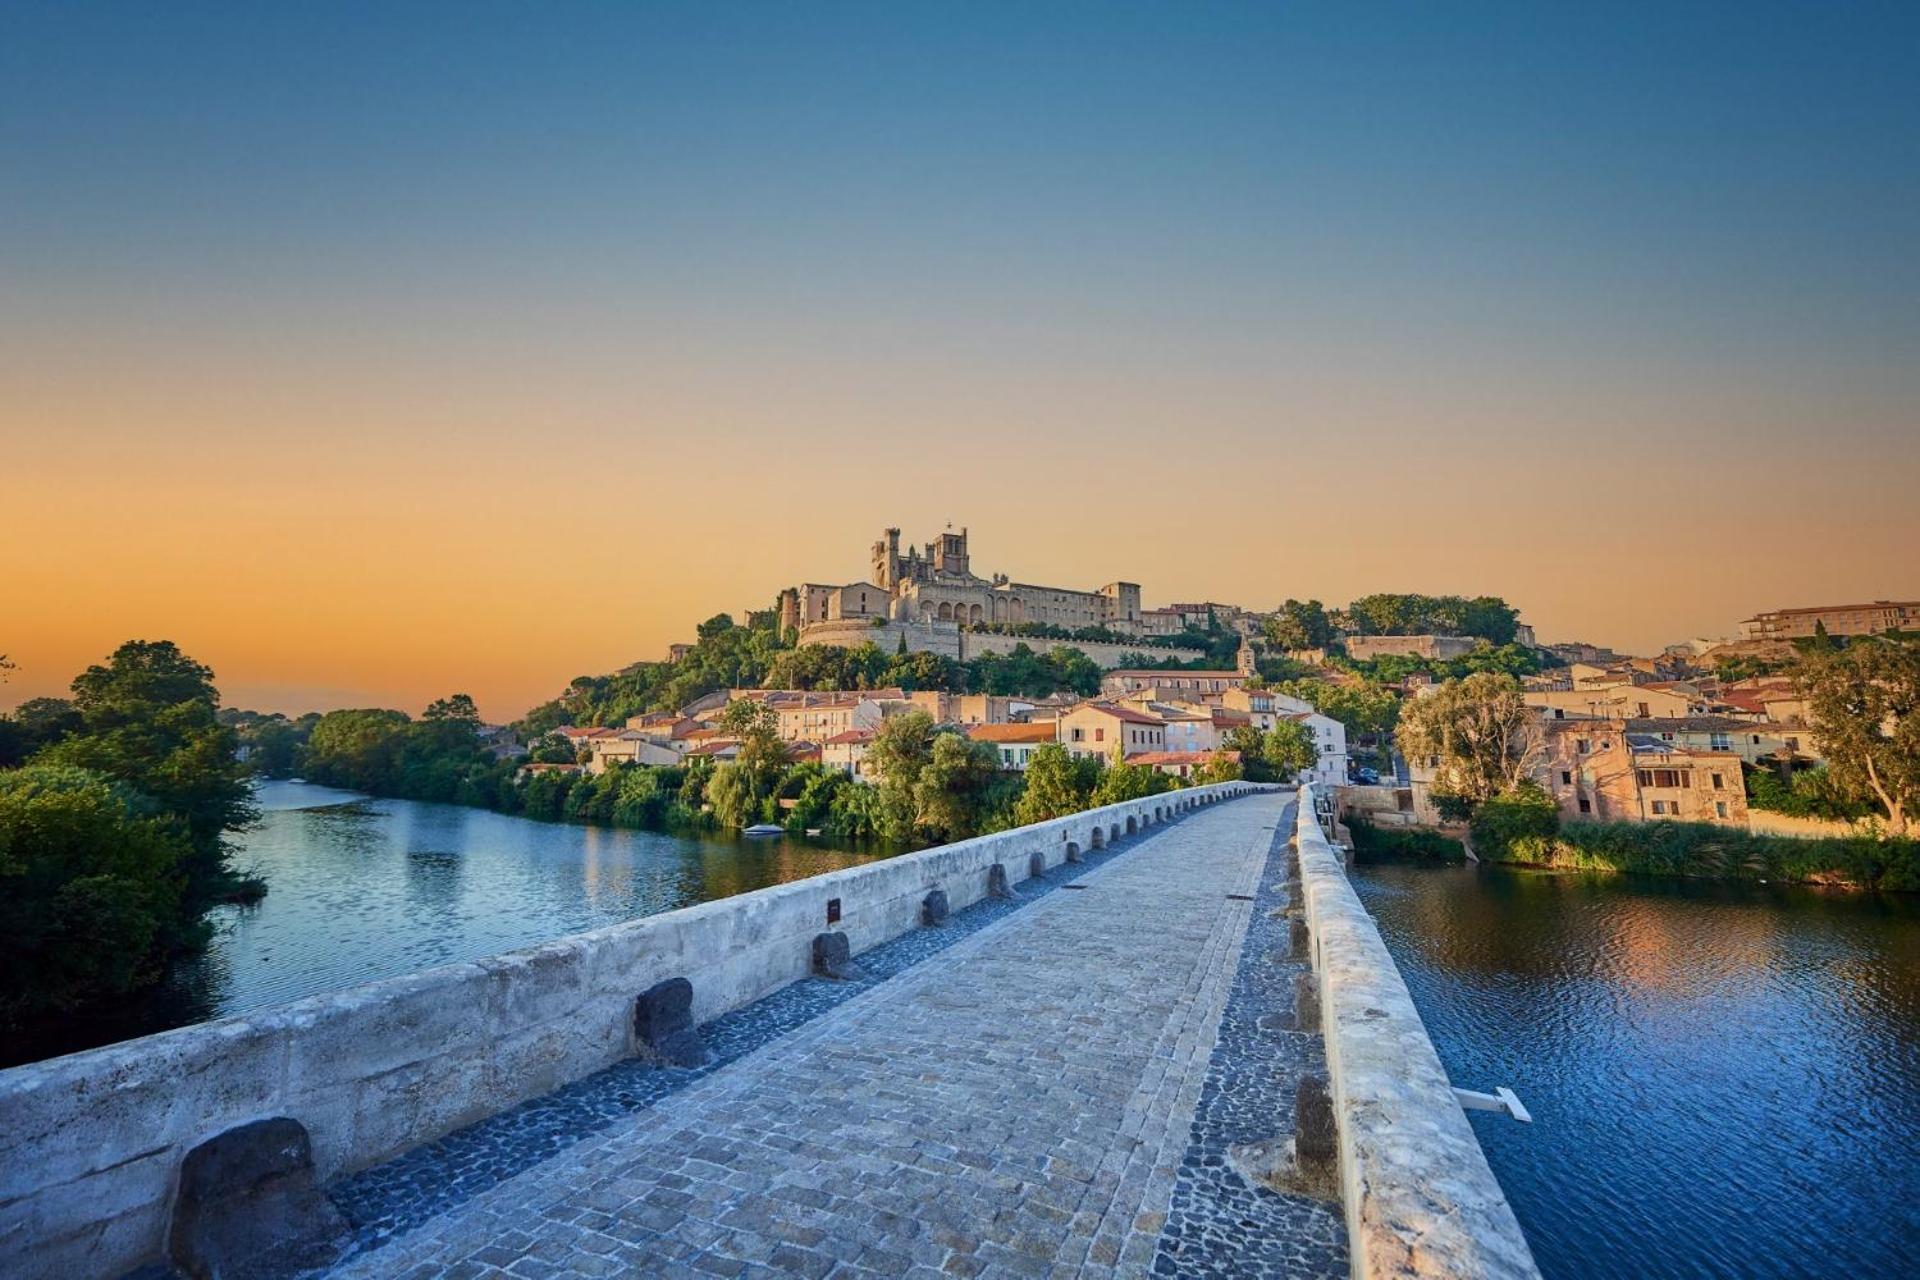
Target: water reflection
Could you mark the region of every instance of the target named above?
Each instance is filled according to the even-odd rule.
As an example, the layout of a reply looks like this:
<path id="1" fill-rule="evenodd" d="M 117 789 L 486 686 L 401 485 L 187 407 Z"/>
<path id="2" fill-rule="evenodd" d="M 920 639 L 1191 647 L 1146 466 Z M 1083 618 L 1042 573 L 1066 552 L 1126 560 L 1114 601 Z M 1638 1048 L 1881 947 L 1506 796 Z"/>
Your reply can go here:
<path id="1" fill-rule="evenodd" d="M 203 956 L 175 967 L 164 987 L 104 1016 L 54 1021 L 4 1045 L 0 1065 L 20 1062 L 497 952 L 868 861 L 878 855 L 783 839 L 751 841 L 539 823 L 461 807 L 373 799 L 298 783 L 269 783 L 259 789 L 263 820 L 240 839 L 236 865 L 255 868 L 270 881 L 269 895 L 254 908 L 222 908 L 214 914 L 218 934 Z"/>
<path id="2" fill-rule="evenodd" d="M 1379 923 L 1456 1084 L 1513 1086 L 1536 1116 L 1532 1127 L 1475 1114 L 1474 1124 L 1548 1276 L 1773 1276 L 1903 1274 L 1920 1229 L 1920 902 L 1900 897 L 1864 898 L 1784 886 L 1741 886 L 1479 868 L 1436 869 L 1386 865 L 1357 868 L 1354 883 Z"/>

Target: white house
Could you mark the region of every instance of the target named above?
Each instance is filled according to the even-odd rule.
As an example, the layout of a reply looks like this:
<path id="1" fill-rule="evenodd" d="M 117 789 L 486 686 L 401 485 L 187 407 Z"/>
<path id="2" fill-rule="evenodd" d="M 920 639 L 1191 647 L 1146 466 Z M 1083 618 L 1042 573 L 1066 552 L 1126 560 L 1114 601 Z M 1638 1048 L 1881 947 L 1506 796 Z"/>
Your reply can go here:
<path id="1" fill-rule="evenodd" d="M 1288 718 L 1306 726 L 1312 734 L 1319 752 L 1319 757 L 1314 769 L 1300 777 L 1300 781 L 1333 786 L 1345 785 L 1348 780 L 1348 753 L 1345 727 L 1341 722 L 1318 712 L 1293 713 Z"/>

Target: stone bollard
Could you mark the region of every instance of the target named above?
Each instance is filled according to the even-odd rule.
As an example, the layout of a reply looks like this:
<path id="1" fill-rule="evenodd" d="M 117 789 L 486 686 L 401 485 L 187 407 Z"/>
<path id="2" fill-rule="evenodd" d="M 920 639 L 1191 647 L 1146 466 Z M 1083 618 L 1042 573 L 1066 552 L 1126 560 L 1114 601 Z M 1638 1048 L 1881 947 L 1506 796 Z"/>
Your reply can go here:
<path id="1" fill-rule="evenodd" d="M 1311 972 L 1295 975 L 1295 1028 L 1307 1032 L 1317 1032 L 1321 1029 L 1320 1004 L 1315 976 Z"/>
<path id="2" fill-rule="evenodd" d="M 1292 918 L 1289 924 L 1289 954 L 1291 959 L 1302 960 L 1310 957 L 1310 932 L 1306 921 L 1301 918 Z"/>
<path id="3" fill-rule="evenodd" d="M 634 1030 L 644 1054 L 665 1065 L 688 1067 L 700 1065 L 706 1058 L 706 1051 L 692 1017 L 692 985 L 685 977 L 666 979 L 650 988 L 635 1000 Z"/>
<path id="4" fill-rule="evenodd" d="M 1066 845 L 1065 856 L 1065 861 L 1069 863 L 1078 863 L 1082 861 L 1080 846 L 1074 842 L 1070 842 Z M 1097 846 L 1098 833 L 1096 831 L 1095 836 Z"/>
<path id="5" fill-rule="evenodd" d="M 1029 855 L 1029 878 L 1039 878 L 1045 875 L 1047 868 L 1044 851 L 1036 850 Z"/>
<path id="6" fill-rule="evenodd" d="M 849 937 L 843 932 L 835 931 L 818 934 L 812 939 L 811 954 L 811 968 L 816 975 L 833 980 L 850 981 L 862 979 L 865 975 L 851 960 Z"/>
<path id="7" fill-rule="evenodd" d="M 224 1132 L 190 1149 L 182 1163 L 166 1256 L 179 1273 L 194 1280 L 231 1276 L 274 1278 L 295 1276 L 324 1268 L 336 1261 L 352 1235 L 346 1221 L 316 1183 L 308 1131 L 291 1117 L 255 1120 Z"/>
<path id="8" fill-rule="evenodd" d="M 1012 896 L 1005 866 L 996 862 L 988 871 L 988 897 L 1004 899 Z"/>
<path id="9" fill-rule="evenodd" d="M 928 893 L 923 900 L 921 912 L 921 923 L 925 926 L 932 927 L 944 924 L 949 914 L 949 900 L 944 890 L 936 888 Z"/>
<path id="10" fill-rule="evenodd" d="M 1308 1176 L 1331 1173 L 1337 1159 L 1337 1128 L 1327 1081 L 1323 1076 L 1309 1074 L 1299 1080 L 1296 1090 L 1294 1153 L 1300 1172 Z"/>

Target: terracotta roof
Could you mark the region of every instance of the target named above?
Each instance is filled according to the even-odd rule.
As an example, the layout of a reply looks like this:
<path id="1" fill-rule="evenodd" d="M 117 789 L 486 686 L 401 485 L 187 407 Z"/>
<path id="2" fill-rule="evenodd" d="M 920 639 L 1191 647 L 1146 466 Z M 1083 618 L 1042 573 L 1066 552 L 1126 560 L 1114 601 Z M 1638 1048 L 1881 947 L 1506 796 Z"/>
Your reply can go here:
<path id="1" fill-rule="evenodd" d="M 875 736 L 874 731 L 862 729 L 850 729 L 834 735 L 825 740 L 825 745 L 839 745 L 871 742 Z"/>
<path id="2" fill-rule="evenodd" d="M 1710 715 L 1664 718 L 1630 718 L 1625 721 L 1626 728 L 1637 733 L 1655 732 L 1749 732 L 1764 730 L 1768 727 L 1732 717 Z"/>
<path id="3" fill-rule="evenodd" d="M 1765 714 L 1766 702 L 1770 700 L 1759 695 L 1746 692 L 1727 692 L 1720 695 L 1719 701 L 1756 715 Z"/>
<path id="4" fill-rule="evenodd" d="M 1165 751 L 1141 753 L 1125 757 L 1125 763 L 1153 766 L 1171 764 L 1203 764 L 1220 757 L 1238 762 L 1240 755 L 1238 751 Z"/>
<path id="5" fill-rule="evenodd" d="M 1245 679 L 1244 674 L 1236 670 L 1209 670 L 1157 669 L 1120 669 L 1107 672 L 1107 676 L 1187 678 L 1234 678 Z"/>
<path id="6" fill-rule="evenodd" d="M 1251 717 L 1249 713 L 1227 708 L 1213 708 L 1210 715 L 1211 722 L 1217 726 L 1222 725 L 1236 727 L 1251 725 Z"/>
<path id="7" fill-rule="evenodd" d="M 1091 710 L 1103 713 L 1127 723 L 1162 726 L 1164 722 L 1153 716 L 1109 703 L 1089 702 L 1074 710 Z"/>
<path id="8" fill-rule="evenodd" d="M 1055 741 L 1057 731 L 1053 721 L 1037 723 L 985 724 L 970 726 L 966 731 L 966 736 L 973 740 L 992 743 L 1042 743 Z"/>

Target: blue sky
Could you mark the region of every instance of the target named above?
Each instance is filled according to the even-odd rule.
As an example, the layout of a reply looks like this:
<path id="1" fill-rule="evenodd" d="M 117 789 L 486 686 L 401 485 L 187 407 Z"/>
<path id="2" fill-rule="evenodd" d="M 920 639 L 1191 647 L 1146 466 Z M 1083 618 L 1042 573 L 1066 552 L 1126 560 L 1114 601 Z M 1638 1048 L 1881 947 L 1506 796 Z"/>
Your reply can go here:
<path id="1" fill-rule="evenodd" d="M 261 5 L 9 4 L 0 16 L 0 430 L 13 447 L 16 510 L 59 502 L 202 546 L 192 516 L 229 495 L 274 487 L 282 506 L 249 514 L 281 559 L 307 535 L 297 509 L 462 501 L 510 508 L 533 482 L 555 493 L 645 492 L 664 518 L 701 520 L 712 502 L 663 476 L 710 474 L 812 442 L 864 499 L 796 522 L 771 472 L 736 477 L 737 572 L 644 565 L 666 602 L 622 618 L 622 646 L 555 634 L 557 679 L 675 636 L 694 618 L 825 567 L 881 524 L 950 517 L 1039 549 L 995 559 L 1026 576 L 1107 581 L 1109 559 L 1139 566 L 1150 596 L 1350 596 L 1399 586 L 1507 592 L 1552 633 L 1647 645 L 1829 590 L 1869 596 L 1920 592 L 1920 100 L 1920 5 Z M 1155 531 L 1032 506 L 1038 478 L 1079 472 L 1104 485 L 1137 476 L 1137 459 L 1193 442 L 1227 452 L 1243 475 L 1363 473 L 1378 510 L 1359 521 L 1322 485 L 1284 539 L 1254 505 L 1215 504 L 1223 548 L 1204 558 Z M 1596 529 L 1686 520 L 1729 534 L 1753 525 L 1760 500 L 1794 504 L 1790 545 L 1710 574 L 1632 571 L 1597 546 Z M 28 573 L 69 593 L 114 594 L 120 581 L 54 549 Z M 52 645 L 60 663 L 134 624 L 182 629 L 204 614 L 122 614 Z M 177 474 L 200 487 L 181 511 L 127 497 Z M 1606 514 L 1564 529 L 1557 491 L 1608 503 Z M 198 580 L 186 556 L 119 573 L 143 581 Z M 546 609 L 586 609 L 591 598 L 515 582 Z M 1526 546 L 1458 515 L 1505 510 Z M 298 678 L 333 691 L 361 677 L 307 664 Z M 594 464 L 555 458 L 561 442 L 593 442 Z M 912 502 L 888 499 L 900 467 L 917 470 Z M 321 440 L 356 463 L 307 466 Z M 770 540 L 796 563 L 767 566 Z"/>

